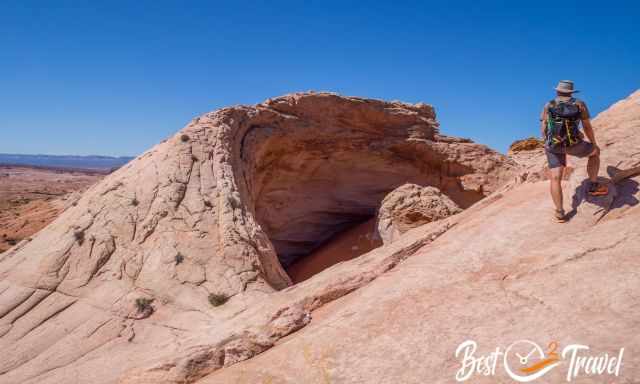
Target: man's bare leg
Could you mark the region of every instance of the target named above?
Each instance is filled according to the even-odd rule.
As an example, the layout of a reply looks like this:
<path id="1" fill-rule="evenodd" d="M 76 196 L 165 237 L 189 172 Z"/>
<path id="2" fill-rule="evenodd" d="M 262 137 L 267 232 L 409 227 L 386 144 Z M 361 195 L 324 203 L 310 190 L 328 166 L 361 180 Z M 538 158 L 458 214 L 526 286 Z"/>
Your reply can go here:
<path id="1" fill-rule="evenodd" d="M 603 196 L 608 194 L 608 187 L 606 183 L 598 183 L 598 176 L 600 165 L 600 153 L 599 149 L 596 145 L 594 149 L 588 159 L 587 168 L 587 172 L 589 176 L 590 182 L 588 193 L 593 196 Z"/>
<path id="2" fill-rule="evenodd" d="M 599 152 L 595 148 L 594 150 L 588 159 L 587 170 L 590 181 L 593 183 L 597 182 L 598 172 L 599 174 L 600 162 Z"/>
<path id="3" fill-rule="evenodd" d="M 551 176 L 550 181 L 550 191 L 552 198 L 554 204 L 557 211 L 563 211 L 563 197 L 561 184 L 564 167 L 560 166 L 555 168 L 550 169 Z"/>

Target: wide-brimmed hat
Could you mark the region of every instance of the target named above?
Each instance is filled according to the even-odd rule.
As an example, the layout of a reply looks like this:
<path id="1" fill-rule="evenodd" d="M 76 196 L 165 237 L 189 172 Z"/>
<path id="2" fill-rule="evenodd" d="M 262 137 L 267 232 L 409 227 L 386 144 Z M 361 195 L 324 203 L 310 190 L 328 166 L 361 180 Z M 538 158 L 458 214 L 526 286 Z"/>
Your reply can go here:
<path id="1" fill-rule="evenodd" d="M 569 80 L 561 80 L 555 88 L 556 91 L 563 93 L 575 93 L 580 91 L 574 89 L 574 85 L 573 81 Z"/>

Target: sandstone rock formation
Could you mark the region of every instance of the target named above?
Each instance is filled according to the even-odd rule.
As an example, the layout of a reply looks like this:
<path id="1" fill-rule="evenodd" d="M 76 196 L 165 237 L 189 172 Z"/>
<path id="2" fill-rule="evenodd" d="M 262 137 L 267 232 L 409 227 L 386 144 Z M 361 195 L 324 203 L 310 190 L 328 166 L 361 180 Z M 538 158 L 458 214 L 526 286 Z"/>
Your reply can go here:
<path id="1" fill-rule="evenodd" d="M 508 152 L 509 155 L 520 152 L 525 151 L 530 151 L 538 149 L 544 149 L 544 143 L 540 139 L 533 137 L 528 137 L 530 138 L 514 141 L 510 146 Z"/>
<path id="2" fill-rule="evenodd" d="M 415 184 L 404 184 L 387 195 L 382 202 L 379 211 L 377 229 L 384 244 L 388 244 L 410 229 L 459 213 L 461 209 L 450 199 L 436 188 L 432 187 L 422 187 Z"/>
<path id="3" fill-rule="evenodd" d="M 526 168 L 482 146 L 439 134 L 432 108 L 325 94 L 297 94 L 273 99 L 257 106 L 228 108 L 197 118 L 182 131 L 91 188 L 78 203 L 28 242 L 0 255 L 0 378 L 2 383 L 452 383 L 461 362 L 453 355 L 460 342 L 473 338 L 483 354 L 524 338 L 546 346 L 548 342 L 587 344 L 593 353 L 616 354 L 620 347 L 626 348 L 620 377 L 581 376 L 579 383 L 632 382 L 640 375 L 638 319 L 640 315 L 640 214 L 638 176 L 616 181 L 607 197 L 593 198 L 585 195 L 585 160 L 570 159 L 574 170 L 565 184 L 565 200 L 573 215 L 566 225 L 553 222 L 547 183 L 522 175 L 544 167 L 543 154 L 531 159 Z M 346 228 L 370 225 L 383 196 L 405 183 L 436 187 L 465 211 L 409 230 L 391 243 L 331 266 L 293 286 L 281 263 L 322 257 L 324 241 Z M 640 90 L 593 120 L 602 147 L 603 175 L 632 167 L 640 158 Z M 479 383 L 512 382 L 499 368 L 494 376 L 475 376 Z M 544 378 L 547 382 L 564 382 L 567 369 L 557 368 Z"/>
<path id="4" fill-rule="evenodd" d="M 370 282 L 417 250 L 424 240 L 375 249 L 368 258 L 338 264 L 294 287 L 283 267 L 310 254 L 335 234 L 373 217 L 384 195 L 406 182 L 437 187 L 459 206 L 467 208 L 512 179 L 517 164 L 484 146 L 440 134 L 432 107 L 422 104 L 413 105 L 318 93 L 281 96 L 255 106 L 228 107 L 193 120 L 187 127 L 90 188 L 77 203 L 33 238 L 0 255 L 0 346 L 5 357 L 0 361 L 0 383 L 190 383 L 223 367 L 228 367 L 273 347 L 279 339 L 310 324 L 312 311 Z M 447 222 L 436 233 L 446 231 Z"/>
<path id="5" fill-rule="evenodd" d="M 405 259 L 390 271 L 350 294 L 333 301 L 312 313 L 313 320 L 287 341 L 250 360 L 216 372 L 197 382 L 203 384 L 239 382 L 308 383 L 452 383 L 462 363 L 453 355 L 459 343 L 471 339 L 478 343 L 478 357 L 522 339 L 533 340 L 544 347 L 554 339 L 562 347 L 575 343 L 589 346 L 588 356 L 616 355 L 625 347 L 620 377 L 582 374 L 573 382 L 588 383 L 616 382 L 633 383 L 640 375 L 640 334 L 637 320 L 640 316 L 640 197 L 638 175 L 610 185 L 612 193 L 608 197 L 593 198 L 585 195 L 586 159 L 571 158 L 570 163 L 575 169 L 565 184 L 565 205 L 572 210 L 572 219 L 564 225 L 551 221 L 552 206 L 546 182 L 518 178 L 462 213 L 408 231 L 395 242 L 314 276 L 306 286 L 295 289 L 308 289 L 312 282 L 364 268 L 386 257 Z M 602 144 L 603 182 L 608 170 L 632 168 L 640 159 L 640 90 L 598 116 L 593 122 L 597 137 Z M 499 363 L 494 376 L 475 375 L 469 382 L 485 383 L 512 382 Z M 565 361 L 538 381 L 558 383 L 565 382 L 569 361 Z M 544 158 L 541 153 L 537 165 L 543 168 Z"/>

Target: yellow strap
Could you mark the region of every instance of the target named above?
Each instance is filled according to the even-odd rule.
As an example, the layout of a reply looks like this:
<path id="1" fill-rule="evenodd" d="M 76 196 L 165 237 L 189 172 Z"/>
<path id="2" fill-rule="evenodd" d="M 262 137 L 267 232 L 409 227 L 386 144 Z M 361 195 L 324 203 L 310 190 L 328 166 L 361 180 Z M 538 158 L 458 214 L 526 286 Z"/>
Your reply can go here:
<path id="1" fill-rule="evenodd" d="M 564 120 L 567 133 L 569 141 L 569 144 L 572 145 L 573 143 L 573 142 L 570 131 L 568 123 L 568 120 L 564 119 L 566 120 Z"/>

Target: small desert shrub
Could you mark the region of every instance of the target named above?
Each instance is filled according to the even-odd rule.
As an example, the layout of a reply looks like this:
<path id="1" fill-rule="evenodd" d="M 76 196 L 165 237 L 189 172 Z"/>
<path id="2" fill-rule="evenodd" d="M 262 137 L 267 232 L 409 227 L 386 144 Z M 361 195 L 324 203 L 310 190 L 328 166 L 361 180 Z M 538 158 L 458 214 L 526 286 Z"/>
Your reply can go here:
<path id="1" fill-rule="evenodd" d="M 7 240 L 6 238 L 6 242 L 11 246 L 15 246 L 17 243 L 17 239 L 12 238 L 8 238 Z"/>
<path id="2" fill-rule="evenodd" d="M 193 162 L 197 162 L 198 160 L 198 159 L 194 154 L 193 156 L 192 154 L 191 159 Z"/>
<path id="3" fill-rule="evenodd" d="M 188 135 L 184 134 L 182 134 L 180 138 L 182 142 L 187 142 L 191 139 L 190 138 Z"/>
<path id="4" fill-rule="evenodd" d="M 147 311 L 153 310 L 153 308 L 150 304 L 154 301 L 153 300 L 148 298 L 141 297 L 136 299 L 135 303 L 137 310 L 141 313 Z"/>
<path id="5" fill-rule="evenodd" d="M 222 294 L 213 293 L 209 294 L 208 299 L 211 305 L 215 307 L 222 305 L 228 301 L 229 299 L 228 295 Z"/>
<path id="6" fill-rule="evenodd" d="M 71 206 L 75 207 L 75 205 L 76 207 L 78 203 L 77 202 L 77 201 L 75 201 L 71 203 Z"/>
<path id="7" fill-rule="evenodd" d="M 208 200 L 204 200 L 204 205 L 209 208 L 213 207 L 212 206 L 212 203 Z"/>
<path id="8" fill-rule="evenodd" d="M 175 263 L 176 265 L 180 264 L 184 261 L 184 257 L 181 253 L 177 253 L 175 256 Z"/>
<path id="9" fill-rule="evenodd" d="M 131 201 L 131 205 L 134 206 L 134 207 L 139 205 L 139 200 L 138 202 L 137 198 L 134 197 Z"/>
<path id="10" fill-rule="evenodd" d="M 79 229 L 74 231 L 73 235 L 76 241 L 81 245 L 82 245 L 85 239 L 85 234 L 84 230 Z"/>

